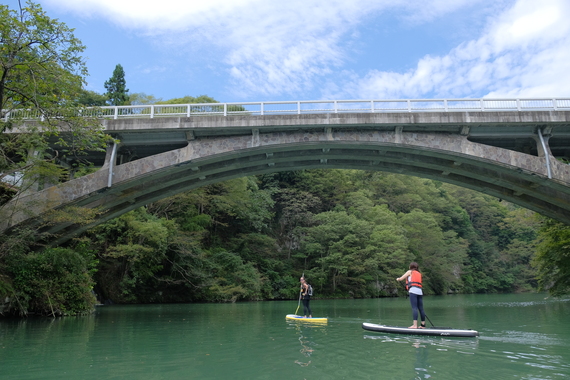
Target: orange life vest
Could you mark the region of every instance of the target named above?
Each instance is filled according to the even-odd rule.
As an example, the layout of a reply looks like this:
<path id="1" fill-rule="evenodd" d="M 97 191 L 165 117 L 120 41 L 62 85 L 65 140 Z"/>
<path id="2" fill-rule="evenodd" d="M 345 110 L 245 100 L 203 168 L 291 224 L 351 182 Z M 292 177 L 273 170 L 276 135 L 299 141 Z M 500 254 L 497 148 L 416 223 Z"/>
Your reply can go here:
<path id="1" fill-rule="evenodd" d="M 422 276 L 420 272 L 415 270 L 412 270 L 411 276 L 407 279 L 406 284 L 406 289 L 408 290 L 413 286 L 417 287 L 422 288 Z"/>

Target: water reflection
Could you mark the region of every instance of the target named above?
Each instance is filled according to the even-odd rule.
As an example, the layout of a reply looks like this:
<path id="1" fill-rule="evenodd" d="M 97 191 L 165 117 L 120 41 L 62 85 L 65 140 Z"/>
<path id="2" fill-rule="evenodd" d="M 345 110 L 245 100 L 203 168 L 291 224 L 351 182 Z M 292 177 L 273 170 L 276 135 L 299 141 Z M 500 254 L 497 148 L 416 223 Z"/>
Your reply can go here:
<path id="1" fill-rule="evenodd" d="M 326 333 L 326 326 L 319 323 L 297 322 L 288 322 L 288 325 L 294 329 L 298 338 L 301 347 L 299 351 L 303 356 L 302 360 L 295 360 L 294 362 L 300 366 L 305 367 L 309 366 L 313 360 L 310 360 L 318 345 L 314 340 L 313 336 L 315 331 Z"/>
<path id="2" fill-rule="evenodd" d="M 438 337 L 424 337 L 387 334 L 389 335 L 364 335 L 364 339 L 376 340 L 382 343 L 393 344 L 397 344 L 398 346 L 407 345 L 411 347 L 414 354 L 413 358 L 398 358 L 405 362 L 412 363 L 413 376 L 412 379 L 424 379 L 437 378 L 434 368 L 434 358 L 430 358 L 430 352 L 433 356 L 436 352 L 446 352 L 473 355 L 478 347 L 478 339 L 453 339 Z M 400 352 L 411 352 L 408 350 L 403 350 L 399 349 Z"/>
<path id="3" fill-rule="evenodd" d="M 466 353 L 472 354 L 474 350 L 479 346 L 479 339 L 453 339 L 437 337 L 423 337 L 400 335 L 364 335 L 364 339 L 371 339 L 380 340 L 384 343 L 400 343 L 409 344 L 417 348 L 431 346 L 441 351 L 450 349 L 457 350 L 462 350 Z"/>

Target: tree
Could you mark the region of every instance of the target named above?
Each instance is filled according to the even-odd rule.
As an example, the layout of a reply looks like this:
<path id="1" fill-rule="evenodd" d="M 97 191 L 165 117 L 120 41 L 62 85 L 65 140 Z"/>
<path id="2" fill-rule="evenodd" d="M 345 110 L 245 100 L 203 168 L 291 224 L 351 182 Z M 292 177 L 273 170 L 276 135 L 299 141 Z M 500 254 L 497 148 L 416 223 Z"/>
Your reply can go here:
<path id="1" fill-rule="evenodd" d="M 303 228 L 314 224 L 314 212 L 321 206 L 320 200 L 309 193 L 304 191 L 298 191 L 294 189 L 283 189 L 278 193 L 279 205 L 279 215 L 277 233 L 280 241 L 283 246 L 287 248 L 287 258 L 290 258 L 291 252 L 294 248 L 298 248 L 303 232 Z"/>
<path id="2" fill-rule="evenodd" d="M 105 106 L 107 99 L 105 95 L 102 95 L 93 91 L 86 90 L 82 90 L 78 97 L 76 101 L 78 104 L 90 107 L 94 107 Z"/>
<path id="3" fill-rule="evenodd" d="M 47 183 L 57 182 L 65 170 L 60 164 L 75 165 L 82 161 L 79 156 L 87 150 L 103 150 L 108 139 L 97 120 L 81 117 L 83 107 L 76 105 L 81 93 L 87 69 L 81 54 L 85 48 L 73 34 L 73 30 L 62 23 L 48 17 L 40 6 L 29 1 L 25 7 L 20 6 L 19 11 L 11 10 L 5 4 L 0 6 L 0 100 L 0 179 L 8 175 L 16 175 L 24 180 L 15 185 L 20 194 L 24 189 L 21 184 L 31 186 L 41 180 Z M 23 133 L 13 133 L 16 126 Z M 35 117 L 34 123 L 23 121 Z M 5 200 L 15 195 L 11 193 Z"/>
<path id="4" fill-rule="evenodd" d="M 117 64 L 110 79 L 103 84 L 107 91 L 106 95 L 110 104 L 115 106 L 124 105 L 128 103 L 129 97 L 128 93 L 129 91 L 126 87 L 125 73 L 123 67 L 119 64 Z"/>
<path id="5" fill-rule="evenodd" d="M 185 104 L 206 103 L 219 103 L 218 101 L 213 98 L 206 95 L 201 95 L 197 97 L 189 96 L 188 95 L 181 98 L 175 98 L 168 100 L 158 102 L 161 104 Z"/>
<path id="6" fill-rule="evenodd" d="M 149 95 L 143 92 L 139 93 L 134 93 L 130 94 L 129 99 L 130 104 L 133 105 L 147 105 L 158 104 L 163 101 L 162 100 L 161 98 L 157 98 L 153 95 Z"/>
<path id="7" fill-rule="evenodd" d="M 539 243 L 537 249 L 537 254 L 533 262 L 537 266 L 539 285 L 541 290 L 548 290 L 551 295 L 558 296 L 570 293 L 570 226 L 564 224 L 550 219 L 545 219 L 539 233 Z"/>
<path id="8" fill-rule="evenodd" d="M 29 311 L 36 314 L 56 316 L 91 312 L 95 302 L 95 298 L 91 291 L 94 285 L 92 274 L 96 262 L 91 252 L 84 249 L 50 248 L 40 253 L 31 253 L 27 255 L 9 255 L 10 268 L 13 290 L 10 295 L 11 300 L 12 314 L 27 315 Z"/>
<path id="9" fill-rule="evenodd" d="M 342 291 L 351 292 L 355 286 L 348 286 L 354 282 L 362 282 L 357 278 L 371 268 L 369 262 L 371 251 L 368 245 L 374 225 L 349 214 L 344 210 L 323 212 L 315 216 L 315 220 L 319 225 L 307 228 L 302 243 L 303 250 L 308 258 L 321 265 L 321 270 L 329 276 L 333 294 L 338 290 Z"/>
<path id="10" fill-rule="evenodd" d="M 59 108 L 72 95 L 81 88 L 82 77 L 88 73 L 80 53 L 86 48 L 73 36 L 73 30 L 61 23 L 46 16 L 39 5 L 29 2 L 25 8 L 20 5 L 19 12 L 10 9 L 5 5 L 0 5 L 0 46 L 0 107 L 3 116 L 16 110 L 26 108 L 44 113 L 54 108 Z"/>
<path id="11" fill-rule="evenodd" d="M 96 119 L 84 117 L 86 108 L 78 104 L 87 70 L 81 54 L 85 48 L 73 34 L 73 30 L 57 20 L 49 18 L 38 4 L 28 1 L 24 7 L 19 1 L 19 10 L 11 10 L 6 4 L 0 6 L 0 181 L 9 176 L 15 179 L 6 191 L 4 186 L 0 186 L 0 217 L 4 220 L 11 218 L 12 213 L 25 212 L 17 198 L 27 190 L 58 182 L 68 168 L 79 165 L 84 161 L 81 156 L 88 150 L 104 150 L 109 139 Z M 62 252 L 50 251 L 31 253 L 31 245 L 38 241 L 39 227 L 20 226 L 9 233 L 0 234 L 0 298 L 18 299 L 19 295 L 28 294 L 27 290 L 41 290 L 45 299 L 33 301 L 27 306 L 20 304 L 21 311 L 45 312 L 48 304 L 50 314 L 79 312 L 87 310 L 93 302 L 88 291 L 91 285 L 87 266 L 78 265 L 68 268 L 55 268 L 53 273 L 44 273 L 40 276 L 23 276 L 38 268 L 44 268 L 59 260 Z M 66 214 L 62 211 L 62 216 L 71 223 L 77 222 L 76 215 Z M 75 254 L 71 250 L 67 258 L 76 263 Z"/>

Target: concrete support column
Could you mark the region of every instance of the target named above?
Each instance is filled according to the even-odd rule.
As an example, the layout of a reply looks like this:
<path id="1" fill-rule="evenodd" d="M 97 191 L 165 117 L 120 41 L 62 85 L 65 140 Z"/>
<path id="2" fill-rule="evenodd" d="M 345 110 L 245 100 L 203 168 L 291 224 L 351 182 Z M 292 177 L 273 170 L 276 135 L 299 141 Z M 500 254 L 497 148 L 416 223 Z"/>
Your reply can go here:
<path id="1" fill-rule="evenodd" d="M 546 169 L 548 178 L 550 179 L 552 178 L 551 163 L 551 158 L 555 159 L 554 158 L 550 150 L 548 143 L 551 133 L 551 128 L 544 128 L 538 127 L 537 132 L 537 136 L 533 138 L 537 141 L 537 146 L 538 156 L 544 158 L 545 160 Z"/>
<path id="2" fill-rule="evenodd" d="M 108 182 L 107 187 L 111 187 L 113 182 L 114 168 L 116 164 L 116 154 L 118 147 L 118 143 L 111 143 L 107 148 L 105 160 L 102 169 L 108 169 Z"/>
<path id="3" fill-rule="evenodd" d="M 107 146 L 106 153 L 106 154 L 103 166 L 100 168 L 104 169 L 109 167 L 112 159 L 113 153 L 114 148 L 115 150 L 115 156 L 116 154 L 116 144 L 110 144 Z M 113 161 L 113 165 L 115 164 Z"/>
<path id="4" fill-rule="evenodd" d="M 549 140 L 551 136 L 548 129 L 544 129 L 538 128 L 536 136 L 533 137 L 537 144 L 538 156 L 541 157 L 552 156 L 549 145 Z M 542 135 L 542 140 L 541 138 Z"/>
<path id="5" fill-rule="evenodd" d="M 259 129 L 252 129 L 252 147 L 256 147 L 260 146 L 260 140 Z"/>

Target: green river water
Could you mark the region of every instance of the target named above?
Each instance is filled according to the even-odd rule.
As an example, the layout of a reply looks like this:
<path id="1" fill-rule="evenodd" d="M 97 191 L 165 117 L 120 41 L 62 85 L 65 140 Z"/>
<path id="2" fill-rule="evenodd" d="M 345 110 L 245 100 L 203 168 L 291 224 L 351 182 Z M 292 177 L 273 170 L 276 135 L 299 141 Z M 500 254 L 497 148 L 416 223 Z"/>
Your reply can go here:
<path id="1" fill-rule="evenodd" d="M 393 335 L 362 330 L 363 321 L 408 327 L 411 322 L 409 299 L 311 300 L 314 316 L 328 316 L 328 324 L 311 324 L 285 320 L 285 315 L 295 313 L 298 301 L 255 302 L 228 304 L 169 304 L 165 305 L 101 306 L 92 316 L 51 319 L 28 318 L 24 320 L 0 319 L 0 379 L 302 379 L 570 379 L 570 297 L 555 299 L 543 294 L 509 294 L 505 295 L 464 295 L 424 297 L 424 305 L 429 318 L 435 325 L 474 329 L 480 332 L 479 338 L 452 338 Z"/>

